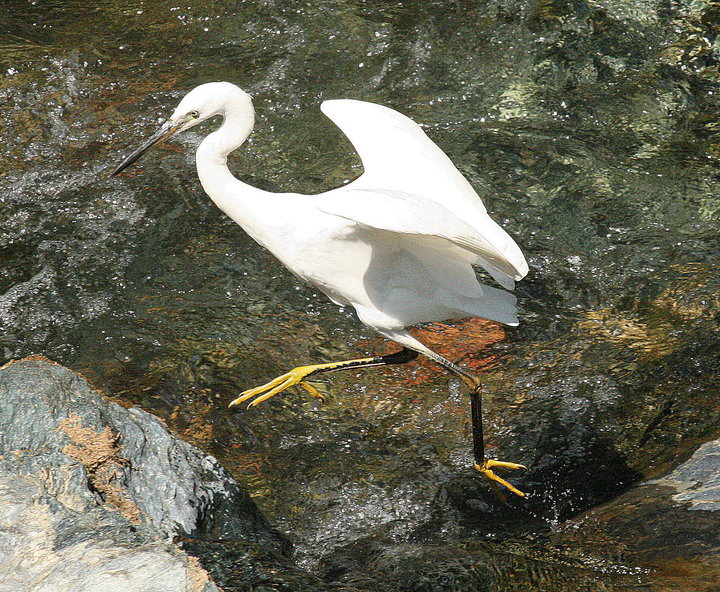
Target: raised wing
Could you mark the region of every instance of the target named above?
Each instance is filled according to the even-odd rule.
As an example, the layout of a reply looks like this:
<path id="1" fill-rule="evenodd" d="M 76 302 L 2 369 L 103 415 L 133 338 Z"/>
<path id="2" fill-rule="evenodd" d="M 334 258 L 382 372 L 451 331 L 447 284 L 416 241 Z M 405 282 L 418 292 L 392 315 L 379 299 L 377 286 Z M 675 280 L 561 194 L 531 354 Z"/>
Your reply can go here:
<path id="1" fill-rule="evenodd" d="M 445 154 L 413 120 L 389 108 L 373 103 L 347 99 L 325 101 L 321 106 L 322 111 L 343 131 L 358 152 L 365 170 L 364 174 L 352 184 L 356 187 L 383 190 L 396 190 L 420 196 L 440 204 L 464 219 L 487 211 L 472 187 Z"/>
<path id="2" fill-rule="evenodd" d="M 519 280 L 529 271 L 524 256 L 513 240 L 487 214 L 483 214 L 480 223 L 475 222 L 471 225 L 440 204 L 422 197 L 399 191 L 387 190 L 367 190 L 348 187 L 329 192 L 316 199 L 315 203 L 321 211 L 348 219 L 364 226 L 393 232 L 442 238 L 477 256 L 480 262 L 502 286 L 511 288 L 514 280 Z"/>

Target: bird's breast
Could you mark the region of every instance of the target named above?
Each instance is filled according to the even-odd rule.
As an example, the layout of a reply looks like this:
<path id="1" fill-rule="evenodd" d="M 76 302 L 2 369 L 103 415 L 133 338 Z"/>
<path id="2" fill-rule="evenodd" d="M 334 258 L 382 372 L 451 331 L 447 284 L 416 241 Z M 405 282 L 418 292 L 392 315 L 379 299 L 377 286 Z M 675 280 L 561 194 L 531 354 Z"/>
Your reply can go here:
<path id="1" fill-rule="evenodd" d="M 299 228 L 282 248 L 283 252 L 276 255 L 293 272 L 310 284 L 316 286 L 335 301 L 342 304 L 351 304 L 364 295 L 363 279 L 372 259 L 373 251 L 372 245 L 366 240 L 356 224 L 329 215 L 326 224 L 304 229 Z"/>

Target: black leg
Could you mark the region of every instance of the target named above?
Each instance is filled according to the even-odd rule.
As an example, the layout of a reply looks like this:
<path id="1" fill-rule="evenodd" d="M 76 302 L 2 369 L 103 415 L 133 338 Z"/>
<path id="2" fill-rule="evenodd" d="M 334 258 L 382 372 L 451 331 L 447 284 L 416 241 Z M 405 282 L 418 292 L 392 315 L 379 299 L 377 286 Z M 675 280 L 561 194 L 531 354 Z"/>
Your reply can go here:
<path id="1" fill-rule="evenodd" d="M 482 402 L 479 389 L 471 389 L 471 409 L 473 437 L 473 451 L 475 463 L 482 465 L 485 459 L 484 446 L 484 436 L 482 418 Z"/>
<path id="2" fill-rule="evenodd" d="M 310 375 L 356 368 L 361 368 L 378 366 L 403 364 L 411 361 L 418 357 L 418 352 L 404 346 L 400 351 L 380 356 L 337 363 L 337 365 L 327 368 L 319 368 L 310 374 Z"/>
<path id="3" fill-rule="evenodd" d="M 496 468 L 508 470 L 522 468 L 526 468 L 519 464 L 493 460 L 485 457 L 484 435 L 482 417 L 481 385 L 478 379 L 452 362 L 433 352 L 423 352 L 429 357 L 457 375 L 466 383 L 470 391 L 473 437 L 474 468 L 487 479 L 493 487 L 501 500 L 506 500 L 498 486 L 504 487 L 519 496 L 523 497 L 526 495 L 504 479 L 495 474 L 492 469 Z"/>
<path id="4" fill-rule="evenodd" d="M 418 352 L 407 347 L 403 347 L 401 351 L 386 355 L 381 357 L 384 361 L 385 364 L 403 364 L 412 361 L 418 357 Z"/>

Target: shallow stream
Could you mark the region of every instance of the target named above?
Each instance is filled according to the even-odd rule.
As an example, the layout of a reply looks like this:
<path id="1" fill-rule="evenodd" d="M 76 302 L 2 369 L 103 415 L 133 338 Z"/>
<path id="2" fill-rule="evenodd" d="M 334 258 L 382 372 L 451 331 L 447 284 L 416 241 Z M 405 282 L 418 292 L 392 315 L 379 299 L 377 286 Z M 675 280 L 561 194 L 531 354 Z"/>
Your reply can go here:
<path id="1" fill-rule="evenodd" d="M 665 589 L 641 567 L 604 557 L 566 569 L 549 560 L 542 538 L 571 517 L 614 497 L 641 479 L 661 475 L 720 432 L 719 318 L 720 56 L 719 19 L 711 3 L 609 0 L 592 2 L 448 1 L 226 1 L 84 2 L 72 0 L 0 4 L 0 234 L 0 360 L 43 354 L 81 372 L 116 399 L 157 413 L 178 433 L 222 460 L 254 497 L 273 523 L 294 541 L 296 562 L 327 580 L 374 589 L 469 590 L 478 582 L 448 567 L 456 557 L 491 557 L 500 590 L 547 590 L 548 581 L 576 590 Z M 526 464 L 529 471 L 510 477 L 531 496 L 502 505 L 471 471 L 469 408 L 462 386 L 428 361 L 392 369 L 342 373 L 324 378 L 325 405 L 290 392 L 252 410 L 229 414 L 225 405 L 241 391 L 302 363 L 332 361 L 393 348 L 290 273 L 213 206 L 198 184 L 193 151 L 210 124 L 161 147 L 119 179 L 108 176 L 125 154 L 149 135 L 190 88 L 215 79 L 233 81 L 255 97 L 257 130 L 230 161 L 237 176 L 264 189 L 313 193 L 340 185 L 362 172 L 351 146 L 318 108 L 325 98 L 355 98 L 384 103 L 414 118 L 465 174 L 493 215 L 521 245 L 531 272 L 517 288 L 522 320 L 517 329 L 474 319 L 416 329 L 428 346 L 483 375 L 488 443 L 493 456 Z M 398 566 L 441 566 L 414 588 L 399 586 Z M 497 566 L 498 552 L 514 557 L 518 584 Z"/>

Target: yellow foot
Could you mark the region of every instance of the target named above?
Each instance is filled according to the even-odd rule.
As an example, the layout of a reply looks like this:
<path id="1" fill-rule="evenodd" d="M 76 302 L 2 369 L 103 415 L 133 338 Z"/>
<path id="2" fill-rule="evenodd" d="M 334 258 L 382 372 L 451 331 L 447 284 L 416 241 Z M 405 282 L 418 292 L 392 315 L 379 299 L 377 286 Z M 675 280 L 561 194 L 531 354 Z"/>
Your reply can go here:
<path id="1" fill-rule="evenodd" d="M 235 406 L 255 398 L 248 404 L 248 408 L 255 406 L 292 386 L 300 386 L 314 397 L 324 401 L 324 397 L 315 387 L 304 381 L 305 378 L 318 370 L 318 365 L 305 366 L 297 367 L 286 373 L 261 386 L 244 391 L 241 395 L 230 403 L 229 407 Z"/>
<path id="2" fill-rule="evenodd" d="M 483 475 L 483 477 L 489 481 L 500 498 L 505 502 L 505 499 L 498 485 L 504 487 L 513 493 L 521 497 L 527 495 L 512 485 L 512 484 L 495 474 L 492 469 L 495 468 L 508 470 L 517 469 L 527 469 L 524 465 L 514 463 L 497 461 L 490 459 L 484 459 L 483 464 L 474 463 L 474 468 Z"/>

